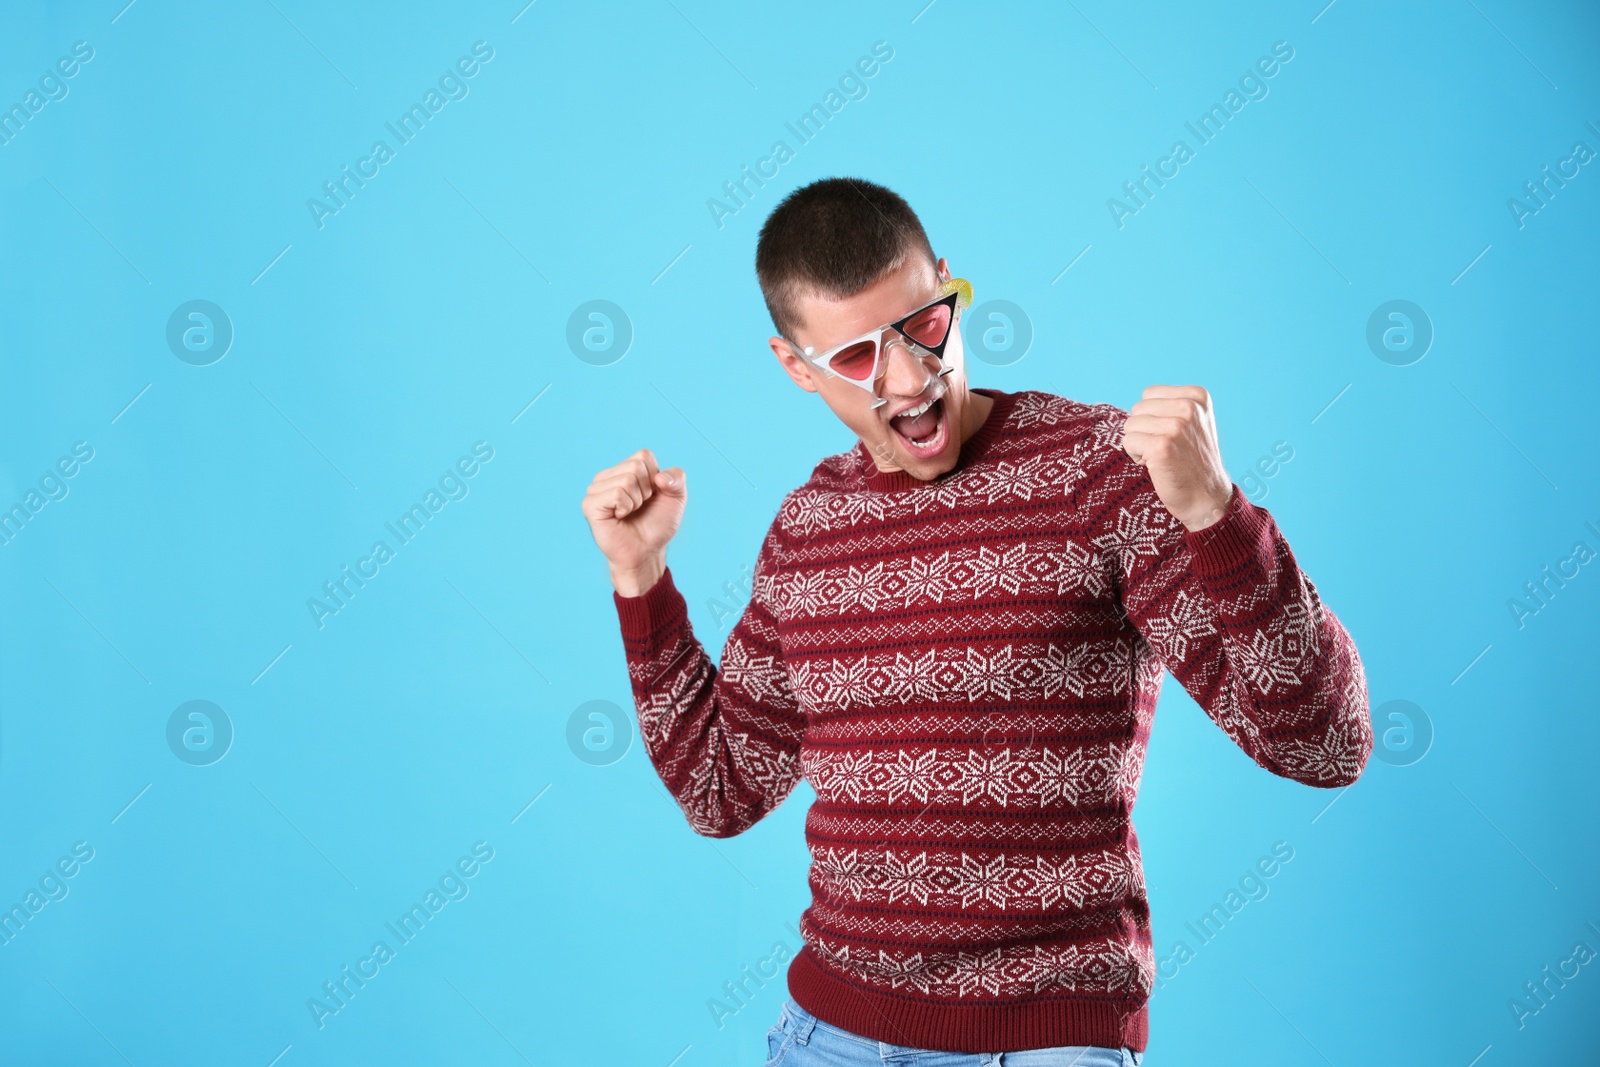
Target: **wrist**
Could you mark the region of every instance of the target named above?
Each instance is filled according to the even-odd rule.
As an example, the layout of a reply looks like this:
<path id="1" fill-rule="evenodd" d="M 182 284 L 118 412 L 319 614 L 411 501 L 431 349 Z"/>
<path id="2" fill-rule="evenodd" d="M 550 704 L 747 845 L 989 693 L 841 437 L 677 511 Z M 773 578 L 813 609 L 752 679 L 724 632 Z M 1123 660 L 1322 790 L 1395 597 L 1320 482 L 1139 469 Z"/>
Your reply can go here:
<path id="1" fill-rule="evenodd" d="M 644 595 L 660 579 L 666 568 L 665 557 L 657 557 L 639 566 L 630 568 L 611 567 L 611 580 L 618 595 L 625 597 L 636 597 Z"/>
<path id="2" fill-rule="evenodd" d="M 1233 500 L 1234 487 L 1231 482 L 1222 492 L 1219 499 L 1214 499 L 1207 510 L 1197 515 L 1186 517 L 1180 520 L 1189 532 L 1198 532 L 1218 523 L 1227 512 Z"/>

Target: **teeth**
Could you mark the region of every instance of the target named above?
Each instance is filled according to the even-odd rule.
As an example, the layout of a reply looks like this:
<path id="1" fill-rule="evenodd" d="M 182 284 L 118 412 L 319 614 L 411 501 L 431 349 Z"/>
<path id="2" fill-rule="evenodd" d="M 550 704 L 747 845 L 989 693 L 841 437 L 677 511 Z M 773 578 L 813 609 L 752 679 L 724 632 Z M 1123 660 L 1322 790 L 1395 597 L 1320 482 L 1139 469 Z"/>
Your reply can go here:
<path id="1" fill-rule="evenodd" d="M 929 409 L 936 398 L 929 400 L 918 406 L 900 413 L 901 416 L 912 417 L 919 415 Z"/>

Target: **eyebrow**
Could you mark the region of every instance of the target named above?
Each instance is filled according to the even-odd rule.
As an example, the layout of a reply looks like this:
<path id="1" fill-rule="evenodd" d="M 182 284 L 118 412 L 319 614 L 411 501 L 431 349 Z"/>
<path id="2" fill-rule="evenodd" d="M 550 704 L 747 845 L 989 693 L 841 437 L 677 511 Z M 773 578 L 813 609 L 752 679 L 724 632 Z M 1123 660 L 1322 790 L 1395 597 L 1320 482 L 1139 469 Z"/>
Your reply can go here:
<path id="1" fill-rule="evenodd" d="M 886 322 L 862 332 L 851 335 L 831 345 L 820 345 L 814 346 L 816 352 L 823 352 L 882 331 L 896 322 L 900 322 L 921 310 L 944 299 L 950 294 L 940 294 L 915 305 L 909 310 Z M 786 338 L 790 344 L 804 352 L 805 346 Z"/>

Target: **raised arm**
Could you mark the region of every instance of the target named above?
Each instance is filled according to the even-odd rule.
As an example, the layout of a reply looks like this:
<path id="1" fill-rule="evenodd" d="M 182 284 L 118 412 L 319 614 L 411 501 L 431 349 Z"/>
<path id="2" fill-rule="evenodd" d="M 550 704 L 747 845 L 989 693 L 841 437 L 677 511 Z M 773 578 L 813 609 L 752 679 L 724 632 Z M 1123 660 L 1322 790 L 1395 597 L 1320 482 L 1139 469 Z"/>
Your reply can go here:
<path id="1" fill-rule="evenodd" d="M 1190 529 L 1162 504 L 1148 470 L 1118 450 L 1103 473 L 1109 526 L 1100 544 L 1115 556 L 1121 601 L 1131 624 L 1184 688 L 1247 755 L 1272 773 L 1317 787 L 1351 785 L 1361 774 L 1373 746 L 1366 678 L 1354 641 L 1302 571 L 1270 512 L 1251 503 L 1233 483 L 1220 517 L 1200 528 Z M 1120 431 L 1120 419 L 1113 415 L 1108 431 Z"/>
<path id="2" fill-rule="evenodd" d="M 800 780 L 799 747 L 805 722 L 784 667 L 769 597 L 775 527 L 768 532 L 756 562 L 751 600 L 727 639 L 719 670 L 694 634 L 685 603 L 664 560 L 666 542 L 676 530 L 686 497 L 682 470 L 657 471 L 648 451 L 624 461 L 629 474 L 620 483 L 606 471 L 597 476 L 583 507 L 600 546 L 612 564 L 614 594 L 642 740 L 654 767 L 697 834 L 727 838 L 744 831 L 780 804 Z M 636 535 L 626 536 L 612 525 L 636 523 Z"/>

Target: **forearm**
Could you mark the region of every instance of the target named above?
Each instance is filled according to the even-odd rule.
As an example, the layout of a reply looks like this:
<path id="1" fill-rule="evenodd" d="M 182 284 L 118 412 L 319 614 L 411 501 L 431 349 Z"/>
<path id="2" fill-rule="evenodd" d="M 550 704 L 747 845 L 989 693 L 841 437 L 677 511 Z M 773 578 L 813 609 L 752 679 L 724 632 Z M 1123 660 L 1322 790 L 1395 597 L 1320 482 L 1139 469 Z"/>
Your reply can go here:
<path id="1" fill-rule="evenodd" d="M 730 636 L 720 672 L 694 634 L 683 598 L 666 570 L 640 597 L 616 596 L 641 737 L 653 765 L 697 834 L 725 838 L 743 831 L 782 801 L 797 780 L 798 716 L 792 712 L 792 699 L 774 655 L 757 655 L 762 634 L 747 615 Z"/>
<path id="2" fill-rule="evenodd" d="M 1312 785 L 1344 785 L 1356 779 L 1370 754 L 1372 739 L 1364 672 L 1353 639 L 1334 614 L 1324 606 L 1268 512 L 1236 500 L 1222 523 L 1185 535 L 1194 549 L 1194 571 L 1217 610 L 1216 621 L 1221 637 L 1221 674 L 1215 679 L 1220 714 L 1242 717 L 1229 730 L 1258 762 L 1275 773 Z"/>
<path id="3" fill-rule="evenodd" d="M 706 738 L 705 716 L 715 710 L 709 690 L 717 669 L 689 625 L 686 602 L 665 570 L 640 593 L 631 595 L 620 590 L 613 596 L 620 622 L 632 693 L 637 711 L 641 741 L 667 788 L 680 799 L 681 780 L 674 781 L 674 770 L 695 758 L 694 738 Z M 682 726 L 698 724 L 699 730 L 684 730 Z"/>
<path id="4" fill-rule="evenodd" d="M 1313 786 L 1334 787 L 1352 784 L 1364 769 L 1373 745 L 1365 672 L 1352 639 L 1329 610 L 1322 609 L 1317 639 L 1318 653 L 1292 673 L 1285 671 L 1264 690 L 1263 683 L 1267 670 L 1255 650 L 1229 653 L 1211 696 L 1201 698 L 1209 713 L 1252 759 L 1275 774 Z"/>

